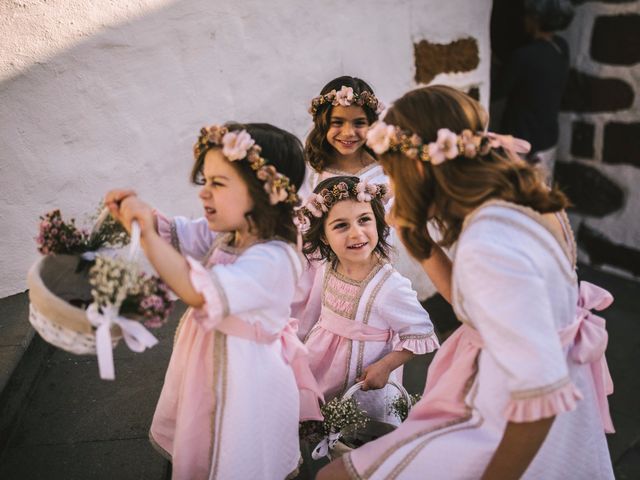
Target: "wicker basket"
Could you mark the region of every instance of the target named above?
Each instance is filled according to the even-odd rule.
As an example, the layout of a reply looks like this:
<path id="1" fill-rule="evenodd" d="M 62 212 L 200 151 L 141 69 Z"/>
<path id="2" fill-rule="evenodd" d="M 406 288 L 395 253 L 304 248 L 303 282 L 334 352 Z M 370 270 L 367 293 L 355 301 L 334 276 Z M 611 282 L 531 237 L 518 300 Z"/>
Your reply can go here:
<path id="1" fill-rule="evenodd" d="M 398 426 L 393 424 L 377 420 L 370 419 L 364 429 L 360 429 L 352 434 L 343 434 L 330 451 L 330 457 L 333 459 L 337 458 L 359 446 L 376 439 L 394 430 Z M 409 409 L 411 408 L 411 397 L 405 388 L 400 384 L 391 380 L 387 383 L 396 388 L 399 392 L 401 396 L 405 398 Z M 357 382 L 342 395 L 342 400 L 347 400 L 353 397 L 356 393 L 362 389 L 364 382 Z"/>
<path id="2" fill-rule="evenodd" d="M 83 264 L 85 255 L 47 255 L 38 260 L 29 270 L 27 280 L 29 291 L 30 306 L 29 321 L 46 342 L 73 354 L 90 354 L 97 355 L 101 379 L 114 379 L 112 350 L 123 337 L 132 350 L 139 352 L 156 344 L 157 340 L 138 322 L 119 317 L 113 322 L 108 318 L 98 329 L 90 322 L 87 311 L 74 305 L 73 302 L 87 304 L 92 302 L 91 288 L 88 269 Z M 138 258 L 140 247 L 140 229 L 138 223 L 133 221 L 130 243 L 127 256 L 130 261 Z M 104 211 L 99 217 L 94 232 L 106 215 Z M 126 337 L 122 330 L 125 326 L 129 332 Z M 112 311 L 117 317 L 117 308 L 113 307 Z M 94 304 L 89 307 L 89 311 L 97 308 Z M 88 253 L 89 257 L 94 257 L 95 253 Z"/>

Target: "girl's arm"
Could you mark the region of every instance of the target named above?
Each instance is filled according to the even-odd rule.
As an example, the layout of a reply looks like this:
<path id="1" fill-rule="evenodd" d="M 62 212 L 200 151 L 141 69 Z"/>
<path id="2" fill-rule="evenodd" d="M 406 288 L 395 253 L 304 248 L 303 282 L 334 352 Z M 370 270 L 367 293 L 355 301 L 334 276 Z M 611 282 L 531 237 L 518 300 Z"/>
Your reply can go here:
<path id="1" fill-rule="evenodd" d="M 498 479 L 505 480 L 518 479 L 522 476 L 542 445 L 551 427 L 555 417 L 549 417 L 537 421 L 522 423 L 508 422 L 501 441 L 482 477 L 483 480 Z"/>
<path id="2" fill-rule="evenodd" d="M 141 245 L 147 257 L 161 278 L 184 302 L 193 307 L 201 307 L 204 303 L 204 297 L 194 289 L 190 279 L 190 269 L 186 259 L 169 244 L 160 237 L 156 230 L 154 213 L 150 206 L 137 198 L 132 191 L 112 191 L 107 195 L 106 204 L 109 208 L 112 215 L 130 232 L 132 220 L 137 220 L 141 229 Z"/>
<path id="3" fill-rule="evenodd" d="M 357 378 L 356 381 L 365 381 L 364 385 L 362 386 L 362 390 L 379 389 L 385 386 L 392 371 L 404 364 L 413 358 L 414 353 L 408 350 L 394 351 L 390 352 L 381 359 L 365 368 L 361 377 Z"/>

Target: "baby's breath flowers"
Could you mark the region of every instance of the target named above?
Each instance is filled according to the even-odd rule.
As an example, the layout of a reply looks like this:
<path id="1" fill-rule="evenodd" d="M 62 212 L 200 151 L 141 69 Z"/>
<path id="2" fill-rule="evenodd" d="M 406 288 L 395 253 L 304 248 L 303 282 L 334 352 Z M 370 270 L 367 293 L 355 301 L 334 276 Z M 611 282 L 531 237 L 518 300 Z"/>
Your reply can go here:
<path id="1" fill-rule="evenodd" d="M 116 258 L 97 256 L 95 263 L 89 271 L 89 281 L 92 286 L 92 298 L 101 310 L 111 305 L 118 307 L 122 315 L 140 318 L 144 325 L 150 328 L 157 328 L 163 325 L 166 321 L 173 305 L 169 295 L 169 289 L 159 278 L 139 272 L 136 263 Z"/>
<path id="2" fill-rule="evenodd" d="M 314 444 L 331 434 L 338 433 L 345 435 L 350 435 L 357 431 L 365 428 L 370 420 L 366 415 L 366 412 L 360 409 L 356 400 L 353 398 L 346 399 L 334 398 L 320 407 L 324 420 L 323 422 L 313 421 L 302 422 L 300 426 L 300 437 L 307 440 L 310 444 Z"/>
<path id="3" fill-rule="evenodd" d="M 396 416 L 402 421 L 406 420 L 409 410 L 409 406 L 407 405 L 407 401 L 404 396 L 398 394 L 393 400 L 389 406 L 388 413 Z M 417 403 L 421 398 L 421 394 L 410 394 L 411 407 Z"/>

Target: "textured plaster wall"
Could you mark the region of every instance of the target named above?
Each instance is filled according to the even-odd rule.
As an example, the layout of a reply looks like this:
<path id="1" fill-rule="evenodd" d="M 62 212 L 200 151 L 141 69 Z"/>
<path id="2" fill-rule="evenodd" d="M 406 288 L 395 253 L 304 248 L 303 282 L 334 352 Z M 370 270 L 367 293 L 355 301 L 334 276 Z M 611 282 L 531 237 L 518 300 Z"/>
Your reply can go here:
<path id="1" fill-rule="evenodd" d="M 594 60 L 591 56 L 590 51 L 594 21 L 599 16 L 640 14 L 640 2 L 619 3 L 587 2 L 576 7 L 576 15 L 570 27 L 563 35 L 568 40 L 571 51 L 571 66 L 577 70 L 592 76 L 604 79 L 620 79 L 630 85 L 635 94 L 632 105 L 622 110 L 574 113 L 570 112 L 560 114 L 559 159 L 577 161 L 596 168 L 603 174 L 615 182 L 624 192 L 626 197 L 624 205 L 620 210 L 601 218 L 576 214 L 572 215 L 572 222 L 576 227 L 583 222 L 591 229 L 601 233 L 617 244 L 635 249 L 640 249 L 640 223 L 638 213 L 640 209 L 640 169 L 632 164 L 638 162 L 638 158 L 618 159 L 622 164 L 604 163 L 602 158 L 605 126 L 610 122 L 635 123 L 640 122 L 640 63 L 629 65 L 618 65 L 608 64 Z M 581 157 L 571 153 L 572 129 L 573 121 L 582 121 L 594 125 L 592 158 Z M 588 257 L 581 253 L 582 261 L 588 261 Z"/>
<path id="2" fill-rule="evenodd" d="M 479 87 L 481 101 L 487 105 L 490 51 L 488 30 L 491 0 L 392 0 L 303 2 L 294 0 L 240 0 L 233 2 L 206 0 L 33 0 L 3 1 L 0 6 L 0 207 L 2 275 L 0 279 L 0 298 L 26 289 L 25 273 L 37 256 L 34 240 L 39 214 L 60 207 L 64 215 L 79 217 L 94 210 L 103 194 L 111 187 L 134 187 L 150 203 L 169 214 L 200 215 L 196 192 L 186 180 L 191 164 L 191 147 L 202 124 L 231 120 L 271 122 L 304 137 L 309 130 L 308 102 L 330 78 L 347 73 L 365 78 L 387 103 L 415 86 L 414 44 L 423 40 L 444 45 L 469 36 L 477 41 L 480 63 L 472 72 L 438 74 L 433 81 L 465 88 Z"/>

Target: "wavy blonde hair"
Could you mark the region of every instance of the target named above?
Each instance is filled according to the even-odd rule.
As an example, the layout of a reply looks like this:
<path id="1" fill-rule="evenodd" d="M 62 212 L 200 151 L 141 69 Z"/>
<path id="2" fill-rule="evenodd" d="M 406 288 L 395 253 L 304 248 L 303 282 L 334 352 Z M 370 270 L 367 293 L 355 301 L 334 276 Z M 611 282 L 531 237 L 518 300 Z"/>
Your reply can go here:
<path id="1" fill-rule="evenodd" d="M 429 234 L 426 225 L 432 219 L 441 231 L 442 239 L 438 244 L 450 247 L 459 237 L 465 216 L 489 199 L 500 199 L 532 208 L 541 213 L 560 211 L 568 206 L 568 199 L 556 188 L 550 189 L 545 185 L 539 172 L 515 155 L 500 149 L 492 149 L 487 155 L 471 158 L 459 157 L 436 166 L 417 160 L 412 160 L 400 153 L 389 152 L 379 156 L 381 164 L 394 183 L 395 199 L 392 212 L 400 234 L 410 253 L 418 259 L 429 258 L 434 241 Z M 465 94 L 448 86 L 436 85 L 410 91 L 394 103 L 385 116 L 385 123 L 398 126 L 419 135 L 425 143 L 435 141 L 439 129 L 446 128 L 458 134 L 466 129 L 476 132 L 485 130 L 488 120 L 488 114 L 480 104 Z"/>

